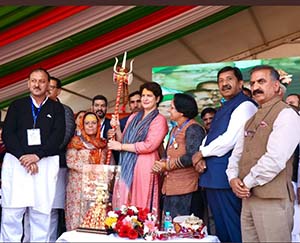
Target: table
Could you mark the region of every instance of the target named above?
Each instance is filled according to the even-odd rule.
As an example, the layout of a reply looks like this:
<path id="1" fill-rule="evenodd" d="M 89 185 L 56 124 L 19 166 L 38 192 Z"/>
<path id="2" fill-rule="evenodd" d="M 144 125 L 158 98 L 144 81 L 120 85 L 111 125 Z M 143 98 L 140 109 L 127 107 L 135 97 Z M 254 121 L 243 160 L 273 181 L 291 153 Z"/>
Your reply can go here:
<path id="1" fill-rule="evenodd" d="M 64 233 L 58 238 L 56 242 L 122 242 L 126 241 L 131 242 L 147 242 L 143 239 L 139 238 L 135 240 L 130 240 L 127 238 L 121 238 L 114 234 L 106 235 L 98 234 L 73 231 L 69 231 Z M 178 238 L 176 239 L 168 240 L 168 242 L 220 242 L 217 236 L 214 236 L 210 235 L 202 239 Z M 156 243 L 160 240 L 155 240 Z M 164 241 L 159 241 L 162 242 Z"/>

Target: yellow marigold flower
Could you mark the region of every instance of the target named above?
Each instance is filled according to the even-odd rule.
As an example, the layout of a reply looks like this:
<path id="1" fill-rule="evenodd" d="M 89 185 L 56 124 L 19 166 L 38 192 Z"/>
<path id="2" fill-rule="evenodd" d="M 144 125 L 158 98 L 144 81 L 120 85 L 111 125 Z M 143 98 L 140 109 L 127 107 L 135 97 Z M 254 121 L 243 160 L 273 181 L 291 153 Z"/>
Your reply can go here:
<path id="1" fill-rule="evenodd" d="M 109 226 L 107 227 L 112 227 L 113 223 L 116 223 L 117 222 L 117 218 L 111 217 L 107 217 L 105 220 L 105 225 Z"/>

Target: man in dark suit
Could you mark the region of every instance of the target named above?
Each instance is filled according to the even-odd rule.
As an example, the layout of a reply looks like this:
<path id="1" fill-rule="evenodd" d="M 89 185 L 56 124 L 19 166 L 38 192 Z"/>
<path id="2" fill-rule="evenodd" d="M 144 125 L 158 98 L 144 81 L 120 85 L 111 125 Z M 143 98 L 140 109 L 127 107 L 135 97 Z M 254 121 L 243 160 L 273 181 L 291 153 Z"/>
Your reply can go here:
<path id="1" fill-rule="evenodd" d="M 93 98 L 92 103 L 92 105 L 91 110 L 98 115 L 99 118 L 101 122 L 101 128 L 100 126 L 101 132 L 101 137 L 106 139 L 107 140 L 108 139 L 108 135 L 107 134 L 108 130 L 112 128 L 110 124 L 110 119 L 106 118 L 106 117 L 108 102 L 106 97 L 102 95 L 97 95 Z M 116 164 L 118 164 L 119 156 L 119 152 L 117 151 L 113 151 L 112 154 L 113 154 L 113 158 Z"/>

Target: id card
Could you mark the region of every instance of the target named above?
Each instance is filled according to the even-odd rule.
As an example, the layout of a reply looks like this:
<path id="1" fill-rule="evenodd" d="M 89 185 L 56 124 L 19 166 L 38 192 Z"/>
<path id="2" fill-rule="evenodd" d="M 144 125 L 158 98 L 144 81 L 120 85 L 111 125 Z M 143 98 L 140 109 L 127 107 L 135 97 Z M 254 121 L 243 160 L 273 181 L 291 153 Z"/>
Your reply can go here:
<path id="1" fill-rule="evenodd" d="M 41 140 L 40 129 L 38 128 L 34 129 L 27 129 L 27 136 L 28 146 L 37 145 L 41 145 Z"/>

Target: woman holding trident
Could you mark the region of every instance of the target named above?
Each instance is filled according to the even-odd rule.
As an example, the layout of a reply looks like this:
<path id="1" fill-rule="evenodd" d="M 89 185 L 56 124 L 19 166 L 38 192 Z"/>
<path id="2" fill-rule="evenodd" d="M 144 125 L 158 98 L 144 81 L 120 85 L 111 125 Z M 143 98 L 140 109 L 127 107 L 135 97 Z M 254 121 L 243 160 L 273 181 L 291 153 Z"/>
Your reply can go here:
<path id="1" fill-rule="evenodd" d="M 158 175 L 153 174 L 151 170 L 155 160 L 160 160 L 158 151 L 168 130 L 167 122 L 164 116 L 160 115 L 157 108 L 162 99 L 162 91 L 160 85 L 154 82 L 149 82 L 140 86 L 141 100 L 143 109 L 140 112 L 132 114 L 127 121 L 123 134 L 121 132 L 118 117 L 113 117 L 111 121 L 111 125 L 116 127 L 115 133 L 116 135 L 116 141 L 109 141 L 108 146 L 109 149 L 120 151 L 120 158 L 119 163 L 121 166 L 121 175 L 119 193 L 114 193 L 114 197 L 119 196 L 118 200 L 119 204 L 113 207 L 119 207 L 122 205 L 133 205 L 139 207 L 159 210 L 159 190 Z"/>

